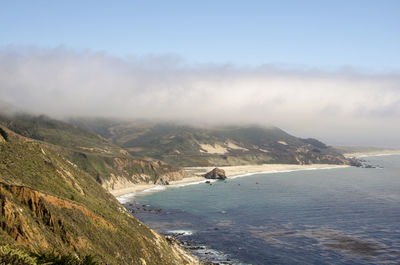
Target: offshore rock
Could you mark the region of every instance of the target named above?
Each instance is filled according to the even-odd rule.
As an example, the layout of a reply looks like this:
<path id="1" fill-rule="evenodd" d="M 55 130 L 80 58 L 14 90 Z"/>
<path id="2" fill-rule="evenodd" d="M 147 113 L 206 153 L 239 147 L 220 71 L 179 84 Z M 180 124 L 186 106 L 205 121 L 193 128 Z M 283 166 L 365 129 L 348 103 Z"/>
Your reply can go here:
<path id="1" fill-rule="evenodd" d="M 355 158 L 349 158 L 349 165 L 352 166 L 358 167 L 362 167 L 363 165 L 361 161 Z"/>
<path id="2" fill-rule="evenodd" d="M 204 175 L 203 176 L 208 179 L 218 179 L 223 180 L 227 179 L 226 175 L 224 170 L 219 168 L 214 168 L 214 169 Z"/>

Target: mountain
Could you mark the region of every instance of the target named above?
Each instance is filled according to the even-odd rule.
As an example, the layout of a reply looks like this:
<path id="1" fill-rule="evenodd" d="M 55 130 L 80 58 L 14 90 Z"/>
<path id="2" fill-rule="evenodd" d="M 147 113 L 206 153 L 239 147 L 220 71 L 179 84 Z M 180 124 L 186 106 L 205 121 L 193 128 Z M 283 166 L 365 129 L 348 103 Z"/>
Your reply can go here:
<path id="1" fill-rule="evenodd" d="M 102 264 L 194 264 L 195 260 L 179 247 L 170 243 L 163 237 L 137 220 L 122 207 L 114 197 L 105 190 L 101 186 L 93 177 L 56 151 L 47 144 L 18 135 L 1 126 L 0 136 L 0 245 L 17 247 L 33 253 L 51 252 L 75 255 L 82 257 L 90 254 Z"/>
<path id="2" fill-rule="evenodd" d="M 302 139 L 291 135 L 276 127 L 248 126 L 200 127 L 170 123 L 155 123 L 143 121 L 130 122 L 102 119 L 77 119 L 70 121 L 75 125 L 98 134 L 124 149 L 136 157 L 158 159 L 176 167 L 191 166 L 218 166 L 252 164 L 273 163 L 306 164 L 316 163 L 337 164 L 350 164 L 351 162 L 334 149 L 315 139 Z"/>
<path id="3" fill-rule="evenodd" d="M 81 169 L 85 171 L 95 178 L 103 187 L 109 190 L 139 183 L 156 183 L 161 181 L 179 179 L 183 178 L 184 172 L 161 161 L 154 159 L 146 160 L 134 158 L 125 150 L 97 134 L 89 132 L 78 127 L 65 122 L 53 119 L 43 115 L 39 116 L 34 116 L 26 114 L 8 115 L 3 115 L 0 115 L 0 123 L 11 130 L 23 136 L 37 140 L 44 144 L 49 148 L 61 154 L 67 158 Z"/>

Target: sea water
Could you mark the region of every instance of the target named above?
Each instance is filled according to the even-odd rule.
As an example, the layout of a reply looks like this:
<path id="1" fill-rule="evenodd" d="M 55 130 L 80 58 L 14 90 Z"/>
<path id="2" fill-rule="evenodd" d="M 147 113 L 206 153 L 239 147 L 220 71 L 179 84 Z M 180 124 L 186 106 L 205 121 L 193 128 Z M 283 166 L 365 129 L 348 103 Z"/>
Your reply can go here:
<path id="1" fill-rule="evenodd" d="M 204 183 L 177 188 L 132 198 L 130 205 L 144 205 L 150 209 L 138 210 L 133 214 L 142 221 L 161 233 L 178 233 L 183 241 L 189 241 L 191 246 L 195 246 L 193 252 L 201 257 L 215 262 L 228 260 L 233 264 L 400 264 L 400 155 L 391 156 L 378 156 L 365 158 L 369 164 L 377 165 L 383 168 L 345 168 L 265 174 L 257 174 L 208 184 Z M 150 210 L 161 208 L 157 211 Z"/>

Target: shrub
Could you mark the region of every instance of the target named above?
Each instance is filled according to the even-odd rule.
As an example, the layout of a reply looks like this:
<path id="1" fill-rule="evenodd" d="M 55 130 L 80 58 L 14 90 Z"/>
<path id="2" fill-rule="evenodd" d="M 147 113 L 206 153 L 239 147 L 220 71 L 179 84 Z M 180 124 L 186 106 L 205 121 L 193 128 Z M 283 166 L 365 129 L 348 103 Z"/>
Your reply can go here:
<path id="1" fill-rule="evenodd" d="M 0 264 L 19 265 L 37 265 L 36 258 L 33 257 L 28 253 L 21 249 L 11 247 L 8 245 L 2 245 L 4 246 L 0 246 Z"/>
<path id="2" fill-rule="evenodd" d="M 78 258 L 78 256 L 71 254 L 65 254 L 47 253 L 35 254 L 27 252 L 22 249 L 12 247 L 8 245 L 0 246 L 0 264 L 15 265 L 98 265 L 99 263 L 95 260 L 93 256 L 89 255 L 86 256 L 81 259 Z"/>
<path id="3" fill-rule="evenodd" d="M 82 259 L 80 259 L 76 256 L 72 254 L 67 254 L 45 253 L 41 253 L 43 254 L 38 254 L 37 257 L 38 264 L 55 265 L 98 265 L 98 262 L 95 261 L 93 256 L 89 255 L 86 256 Z"/>

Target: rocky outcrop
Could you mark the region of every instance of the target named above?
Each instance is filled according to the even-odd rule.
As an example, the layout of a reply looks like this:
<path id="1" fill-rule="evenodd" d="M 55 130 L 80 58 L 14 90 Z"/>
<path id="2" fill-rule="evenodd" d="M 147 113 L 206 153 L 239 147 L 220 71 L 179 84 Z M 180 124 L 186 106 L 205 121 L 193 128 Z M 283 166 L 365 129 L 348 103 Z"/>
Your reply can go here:
<path id="1" fill-rule="evenodd" d="M 214 168 L 214 169 L 204 175 L 203 176 L 207 179 L 217 179 L 222 180 L 227 179 L 226 175 L 224 170 L 219 168 Z"/>
<path id="2" fill-rule="evenodd" d="M 350 161 L 349 165 L 357 167 L 362 167 L 363 165 L 360 160 L 359 160 L 355 158 L 348 158 L 349 162 Z"/>
<path id="3" fill-rule="evenodd" d="M 169 185 L 169 181 L 164 179 L 162 176 L 161 178 L 160 178 L 156 181 L 154 181 L 154 184 L 161 185 Z"/>
<path id="4" fill-rule="evenodd" d="M 6 142 L 8 138 L 8 134 L 7 133 L 4 129 L 0 127 L 0 143 L 2 142 Z"/>
<path id="5" fill-rule="evenodd" d="M 113 196 L 107 192 L 96 182 L 94 178 L 58 153 L 35 141 L 22 141 L 9 134 L 9 141 L 5 144 L 0 144 L 0 244 L 6 244 L 16 247 L 22 247 L 27 248 L 36 253 L 49 252 L 73 255 L 77 257 L 83 257 L 90 254 L 103 264 L 169 264 L 173 265 L 188 264 L 198 264 L 197 260 L 180 247 L 171 244 L 161 236 L 136 219 L 123 208 Z"/>
<path id="6" fill-rule="evenodd" d="M 63 218 L 58 214 L 56 209 L 61 210 L 68 209 L 78 215 L 85 216 L 85 219 L 95 226 L 110 229 L 114 229 L 113 225 L 86 208 L 73 202 L 43 193 L 24 186 L 11 185 L 0 183 L 0 197 L 1 213 L 4 217 L 6 221 L 0 221 L 0 228 L 19 243 L 18 244 L 29 248 L 34 251 L 36 248 L 47 249 L 50 245 L 54 243 L 74 248 L 81 247 L 80 243 L 71 236 L 64 225 Z M 55 238 L 50 239 L 43 236 L 44 231 L 50 231 L 64 239 Z"/>
<path id="7" fill-rule="evenodd" d="M 187 174 L 184 170 L 180 169 L 170 169 L 170 171 L 165 170 L 162 174 L 161 172 L 155 175 L 148 174 L 144 173 L 138 174 L 134 174 L 129 176 L 125 175 L 117 175 L 113 173 L 110 173 L 109 177 L 101 180 L 102 187 L 109 191 L 119 190 L 134 187 L 135 185 L 146 184 L 169 185 L 169 182 L 183 179 Z"/>

